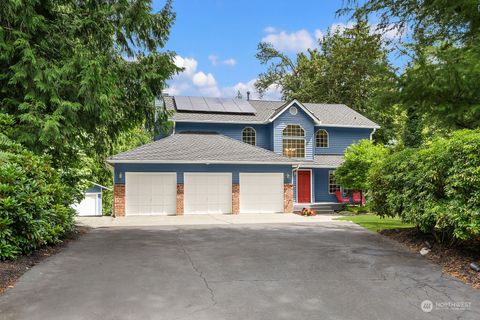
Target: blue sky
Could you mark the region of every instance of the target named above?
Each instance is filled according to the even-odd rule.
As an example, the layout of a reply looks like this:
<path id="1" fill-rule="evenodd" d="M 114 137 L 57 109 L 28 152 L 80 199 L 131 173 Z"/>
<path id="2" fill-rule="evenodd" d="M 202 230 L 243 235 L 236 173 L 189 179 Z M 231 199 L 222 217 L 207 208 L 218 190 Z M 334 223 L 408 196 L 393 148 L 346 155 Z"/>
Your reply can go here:
<path id="1" fill-rule="evenodd" d="M 233 97 L 239 88 L 244 96 L 247 90 L 254 91 L 253 84 L 259 73 L 266 70 L 266 66 L 261 66 L 255 57 L 257 44 L 262 40 L 270 41 L 279 49 L 292 55 L 316 45 L 316 39 L 330 27 L 341 28 L 348 24 L 347 17 L 338 18 L 335 13 L 342 5 L 342 0 L 307 0 L 287 1 L 209 0 L 174 0 L 173 7 L 177 17 L 165 49 L 175 51 L 177 55 L 176 64 L 185 67 L 186 71 L 169 82 L 169 93 L 175 95 L 195 95 Z M 280 95 L 278 89 L 272 88 L 264 98 L 271 99 L 279 99 Z M 159 10 L 164 4 L 164 0 L 154 0 L 154 10 Z"/>

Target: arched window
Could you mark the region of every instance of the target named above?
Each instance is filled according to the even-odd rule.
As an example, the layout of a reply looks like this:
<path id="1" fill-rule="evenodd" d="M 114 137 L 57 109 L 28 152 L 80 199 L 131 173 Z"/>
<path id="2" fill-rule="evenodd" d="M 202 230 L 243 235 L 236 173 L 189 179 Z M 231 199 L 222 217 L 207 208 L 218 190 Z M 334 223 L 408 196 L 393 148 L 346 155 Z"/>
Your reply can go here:
<path id="1" fill-rule="evenodd" d="M 288 157 L 297 158 L 305 158 L 305 132 L 303 128 L 299 125 L 287 125 L 283 130 L 283 155 Z"/>
<path id="2" fill-rule="evenodd" d="M 329 146 L 329 140 L 328 133 L 327 131 L 323 129 L 319 129 L 316 133 L 315 139 L 317 148 L 328 148 Z"/>
<path id="3" fill-rule="evenodd" d="M 242 141 L 245 143 L 250 144 L 254 146 L 256 145 L 256 130 L 251 127 L 247 127 L 243 129 L 242 134 Z"/>

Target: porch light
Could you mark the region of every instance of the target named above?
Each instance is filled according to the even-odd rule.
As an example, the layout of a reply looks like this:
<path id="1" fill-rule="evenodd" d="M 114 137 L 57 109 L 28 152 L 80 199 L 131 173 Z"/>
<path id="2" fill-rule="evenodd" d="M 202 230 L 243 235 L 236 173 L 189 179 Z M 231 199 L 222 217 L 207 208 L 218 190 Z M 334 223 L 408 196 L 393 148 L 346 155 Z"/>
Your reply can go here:
<path id="1" fill-rule="evenodd" d="M 120 171 L 118 175 L 119 179 L 123 179 L 121 178 L 123 177 L 122 172 L 121 173 Z"/>

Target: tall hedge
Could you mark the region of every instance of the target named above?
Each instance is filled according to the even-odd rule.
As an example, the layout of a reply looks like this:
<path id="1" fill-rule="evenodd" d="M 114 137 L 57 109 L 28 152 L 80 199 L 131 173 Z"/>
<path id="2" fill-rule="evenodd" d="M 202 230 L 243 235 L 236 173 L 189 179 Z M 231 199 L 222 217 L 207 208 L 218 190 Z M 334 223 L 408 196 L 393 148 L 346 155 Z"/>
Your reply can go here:
<path id="1" fill-rule="evenodd" d="M 389 216 L 399 216 L 403 221 L 412 223 L 425 232 L 430 232 L 437 236 L 439 240 L 450 241 L 474 239 L 480 237 L 480 130 L 464 130 L 455 132 L 450 138 L 440 138 L 428 143 L 417 149 L 408 149 L 388 155 L 382 163 L 372 173 L 369 178 L 371 187 L 370 194 L 372 202 L 372 209 L 380 215 Z"/>
<path id="2" fill-rule="evenodd" d="M 8 139 L 4 134 L 0 134 L 0 260 L 11 259 L 21 254 L 29 253 L 41 246 L 58 242 L 67 232 L 71 231 L 74 225 L 73 218 L 74 212 L 70 205 L 73 201 L 71 192 L 61 180 L 59 173 L 51 167 L 49 158 L 36 155 Z"/>

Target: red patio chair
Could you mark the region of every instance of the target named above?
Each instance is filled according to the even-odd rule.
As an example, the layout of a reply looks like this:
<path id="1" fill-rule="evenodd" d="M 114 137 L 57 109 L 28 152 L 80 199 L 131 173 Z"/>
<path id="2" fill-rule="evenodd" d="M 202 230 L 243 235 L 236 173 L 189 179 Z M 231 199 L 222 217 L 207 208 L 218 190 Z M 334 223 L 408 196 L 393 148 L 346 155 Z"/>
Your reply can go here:
<path id="1" fill-rule="evenodd" d="M 343 197 L 342 193 L 341 192 L 337 190 L 335 193 L 336 197 L 338 202 L 344 204 L 349 204 L 350 202 L 350 198 L 348 197 Z"/>
<path id="2" fill-rule="evenodd" d="M 365 204 L 365 200 L 361 192 L 360 191 L 356 191 L 352 193 L 352 199 L 354 204 L 359 204 L 363 205 Z"/>

